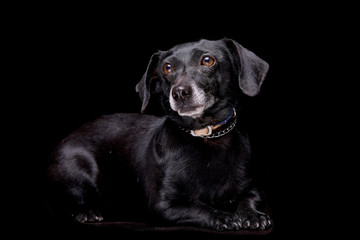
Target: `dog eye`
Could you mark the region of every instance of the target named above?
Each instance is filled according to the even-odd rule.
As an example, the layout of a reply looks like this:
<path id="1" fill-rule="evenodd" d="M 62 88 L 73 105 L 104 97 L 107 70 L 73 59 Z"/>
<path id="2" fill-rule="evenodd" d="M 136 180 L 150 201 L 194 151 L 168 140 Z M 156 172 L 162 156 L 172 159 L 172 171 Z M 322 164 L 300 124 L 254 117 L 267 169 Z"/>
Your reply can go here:
<path id="1" fill-rule="evenodd" d="M 215 61 L 212 57 L 206 56 L 204 58 L 203 56 L 202 63 L 201 61 L 202 65 L 209 66 L 209 67 L 213 65 L 215 62 Z"/>
<path id="2" fill-rule="evenodd" d="M 167 74 L 172 72 L 172 68 L 171 64 L 165 64 L 163 68 L 164 73 Z"/>

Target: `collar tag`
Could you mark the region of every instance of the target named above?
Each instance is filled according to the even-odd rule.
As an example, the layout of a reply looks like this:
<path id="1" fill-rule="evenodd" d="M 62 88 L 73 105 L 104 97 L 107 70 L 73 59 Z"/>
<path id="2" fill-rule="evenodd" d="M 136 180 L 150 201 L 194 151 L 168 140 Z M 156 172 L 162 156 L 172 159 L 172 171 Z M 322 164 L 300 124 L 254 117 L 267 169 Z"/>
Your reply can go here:
<path id="1" fill-rule="evenodd" d="M 196 130 L 190 130 L 191 135 L 197 137 L 208 136 L 212 134 L 212 126 L 207 126 L 207 127 L 202 129 Z"/>

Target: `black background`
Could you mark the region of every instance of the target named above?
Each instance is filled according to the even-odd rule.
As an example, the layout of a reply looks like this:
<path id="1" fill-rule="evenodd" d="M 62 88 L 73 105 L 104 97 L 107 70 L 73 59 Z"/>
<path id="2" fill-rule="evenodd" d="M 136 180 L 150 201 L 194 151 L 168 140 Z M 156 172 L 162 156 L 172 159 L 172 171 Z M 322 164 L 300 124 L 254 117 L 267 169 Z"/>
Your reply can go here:
<path id="1" fill-rule="evenodd" d="M 26 18 L 20 14 L 10 17 L 10 22 L 16 22 L 15 27 L 9 27 L 10 58 L 11 88 L 16 93 L 7 100 L 14 102 L 6 118 L 15 125 L 12 129 L 12 159 L 16 169 L 22 168 L 21 174 L 15 169 L 11 179 L 21 179 L 20 186 L 10 188 L 21 196 L 12 198 L 21 212 L 17 217 L 24 224 L 37 221 L 40 227 L 46 211 L 41 195 L 43 180 L 48 156 L 59 141 L 82 124 L 101 115 L 117 112 L 140 112 L 141 102 L 135 90 L 135 86 L 145 71 L 151 55 L 158 50 L 166 50 L 177 44 L 203 38 L 215 40 L 225 37 L 234 39 L 269 63 L 270 69 L 259 95 L 253 98 L 252 125 L 250 130 L 254 135 L 255 148 L 258 152 L 258 162 L 275 220 L 274 234 L 289 236 L 317 232 L 321 234 L 338 229 L 347 233 L 348 227 L 342 227 L 342 221 L 351 222 L 343 213 L 352 213 L 351 205 L 338 201 L 339 197 L 351 202 L 353 192 L 349 191 L 354 176 L 349 171 L 349 164 L 356 157 L 350 153 L 355 144 L 355 109 L 356 80 L 350 71 L 356 66 L 348 56 L 356 55 L 354 46 L 353 16 L 349 8 L 335 6 L 266 6 L 220 5 L 209 7 L 182 4 L 181 8 L 160 3 L 151 7 L 128 8 L 124 6 L 48 6 L 43 10 L 26 12 Z"/>

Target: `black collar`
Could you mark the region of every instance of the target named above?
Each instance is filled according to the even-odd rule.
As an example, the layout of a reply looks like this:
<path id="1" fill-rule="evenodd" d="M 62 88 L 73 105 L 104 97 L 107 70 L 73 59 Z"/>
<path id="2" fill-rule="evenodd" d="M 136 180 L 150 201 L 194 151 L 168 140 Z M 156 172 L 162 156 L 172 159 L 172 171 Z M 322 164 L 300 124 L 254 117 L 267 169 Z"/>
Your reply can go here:
<path id="1" fill-rule="evenodd" d="M 223 121 L 215 125 L 209 125 L 204 128 L 195 130 L 185 130 L 185 131 L 190 133 L 191 135 L 195 137 L 208 138 L 217 138 L 225 135 L 231 131 L 235 126 L 237 121 L 236 111 L 234 107 L 233 109 L 229 116 Z M 228 127 L 220 131 L 215 132 L 214 130 L 226 125 L 228 123 L 230 123 Z M 231 122 L 231 119 L 235 119 L 233 120 Z"/>

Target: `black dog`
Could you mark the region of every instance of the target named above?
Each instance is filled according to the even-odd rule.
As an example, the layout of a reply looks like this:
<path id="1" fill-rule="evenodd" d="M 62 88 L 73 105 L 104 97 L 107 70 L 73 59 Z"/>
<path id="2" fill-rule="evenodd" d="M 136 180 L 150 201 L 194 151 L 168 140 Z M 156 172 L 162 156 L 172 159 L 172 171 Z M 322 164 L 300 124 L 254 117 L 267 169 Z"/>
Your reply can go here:
<path id="1" fill-rule="evenodd" d="M 216 41 L 205 40 L 178 45 L 167 51 L 160 51 L 152 55 L 146 71 L 136 88 L 142 101 L 142 113 L 149 105 L 149 101 L 155 93 L 159 97 L 166 116 L 159 117 L 143 114 L 116 114 L 103 116 L 98 119 L 83 126 L 63 140 L 55 150 L 49 172 L 52 181 L 61 188 L 66 197 L 59 202 L 69 205 L 67 209 L 77 222 L 102 221 L 106 216 L 101 210 L 100 197 L 112 192 L 120 193 L 119 202 L 114 202 L 110 197 L 107 203 L 122 204 L 129 194 L 123 188 L 133 191 L 128 182 L 132 179 L 140 188 L 146 202 L 145 206 L 154 215 L 168 223 L 189 224 L 220 230 L 235 230 L 243 228 L 258 229 L 267 229 L 271 224 L 270 217 L 255 208 L 260 201 L 260 195 L 253 185 L 247 169 L 250 158 L 250 150 L 249 141 L 241 126 L 240 101 L 243 94 L 253 96 L 257 94 L 268 70 L 268 64 L 230 38 Z"/>

